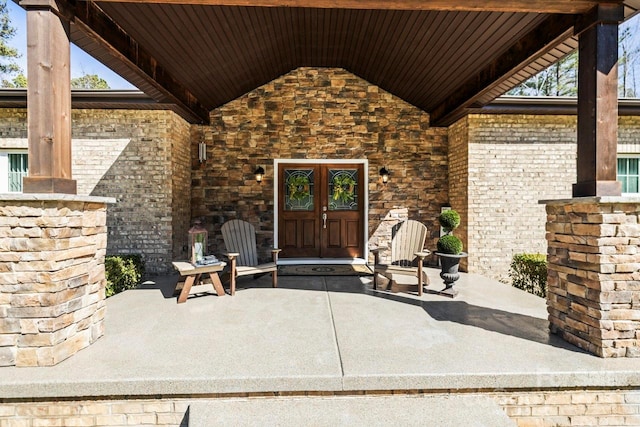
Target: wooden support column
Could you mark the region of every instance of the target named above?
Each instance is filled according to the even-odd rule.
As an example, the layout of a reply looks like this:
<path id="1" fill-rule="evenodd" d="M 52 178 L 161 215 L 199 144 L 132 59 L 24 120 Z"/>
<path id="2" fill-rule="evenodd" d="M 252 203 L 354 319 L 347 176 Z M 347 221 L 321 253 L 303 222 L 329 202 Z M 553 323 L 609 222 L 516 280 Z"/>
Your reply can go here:
<path id="1" fill-rule="evenodd" d="M 76 194 L 76 181 L 72 179 L 71 166 L 71 102 L 70 79 L 70 20 L 64 17 L 59 6 L 55 0 L 23 0 L 19 3 L 27 9 L 27 63 L 28 75 L 27 106 L 29 169 L 28 177 L 24 177 L 23 188 L 24 193 L 57 193 Z"/>
<path id="2" fill-rule="evenodd" d="M 618 24 L 624 17 L 623 4 L 601 4 L 579 19 L 576 26 L 576 32 L 579 36 L 578 118 L 577 182 L 573 187 L 573 197 L 602 196 L 621 196 L 621 183 L 617 181 L 617 140 L 618 106 L 617 88 L 618 82 L 617 68 L 618 56 Z"/>

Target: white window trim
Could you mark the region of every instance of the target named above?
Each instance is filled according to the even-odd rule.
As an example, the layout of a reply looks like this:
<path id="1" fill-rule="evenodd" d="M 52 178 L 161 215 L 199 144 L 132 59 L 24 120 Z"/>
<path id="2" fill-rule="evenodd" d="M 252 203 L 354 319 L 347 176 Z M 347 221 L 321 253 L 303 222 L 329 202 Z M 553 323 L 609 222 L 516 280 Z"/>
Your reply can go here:
<path id="1" fill-rule="evenodd" d="M 9 162 L 8 158 L 9 154 L 28 154 L 28 149 L 0 149 L 0 193 L 9 193 Z"/>
<path id="2" fill-rule="evenodd" d="M 640 159 L 640 153 L 617 153 L 617 159 Z M 640 176 L 639 177 L 639 192 L 635 193 L 622 193 L 622 196 L 635 197 L 637 197 L 640 193 Z M 616 168 L 616 176 L 618 176 L 617 172 Z M 616 167 L 617 167 L 617 163 L 616 162 Z"/>

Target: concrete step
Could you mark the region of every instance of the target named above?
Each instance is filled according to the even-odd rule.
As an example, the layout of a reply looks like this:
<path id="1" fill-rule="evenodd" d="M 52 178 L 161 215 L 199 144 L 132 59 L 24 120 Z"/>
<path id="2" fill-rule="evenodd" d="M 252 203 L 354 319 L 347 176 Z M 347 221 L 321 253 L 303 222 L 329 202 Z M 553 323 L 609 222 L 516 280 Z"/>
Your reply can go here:
<path id="1" fill-rule="evenodd" d="M 207 427 L 221 425 L 246 426 L 374 426 L 484 427 L 512 427 L 516 425 L 494 401 L 487 397 L 467 395 L 443 395 L 433 396 L 411 395 L 371 395 L 365 396 L 269 397 L 214 399 L 203 400 L 190 405 L 188 427 Z"/>

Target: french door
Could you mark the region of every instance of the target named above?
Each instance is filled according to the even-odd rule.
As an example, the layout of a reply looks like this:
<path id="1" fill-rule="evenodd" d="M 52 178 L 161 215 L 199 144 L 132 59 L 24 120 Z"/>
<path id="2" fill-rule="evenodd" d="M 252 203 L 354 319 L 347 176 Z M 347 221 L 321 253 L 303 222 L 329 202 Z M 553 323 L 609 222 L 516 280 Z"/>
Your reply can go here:
<path id="1" fill-rule="evenodd" d="M 278 165 L 278 246 L 282 251 L 280 256 L 284 258 L 304 257 L 325 258 L 351 258 L 364 256 L 364 164 L 299 164 L 287 163 Z"/>

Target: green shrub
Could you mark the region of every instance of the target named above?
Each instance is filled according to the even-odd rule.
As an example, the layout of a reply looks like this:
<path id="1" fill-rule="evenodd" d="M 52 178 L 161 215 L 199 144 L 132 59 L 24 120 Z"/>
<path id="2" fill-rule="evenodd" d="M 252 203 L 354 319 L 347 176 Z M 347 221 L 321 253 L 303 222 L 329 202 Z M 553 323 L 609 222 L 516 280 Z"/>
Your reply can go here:
<path id="1" fill-rule="evenodd" d="M 451 209 L 442 212 L 438 217 L 438 220 L 445 233 L 449 233 L 460 225 L 460 220 L 461 222 L 460 215 L 455 210 Z"/>
<path id="2" fill-rule="evenodd" d="M 457 255 L 461 253 L 463 248 L 462 241 L 457 237 L 453 235 L 445 235 L 440 238 L 437 243 L 437 248 L 438 252 Z"/>
<path id="3" fill-rule="evenodd" d="M 121 255 L 117 256 L 105 256 L 105 272 L 107 281 L 106 290 L 106 296 L 109 297 L 128 289 L 136 288 L 139 284 L 144 273 L 144 261 L 140 255 Z"/>
<path id="4" fill-rule="evenodd" d="M 521 289 L 538 296 L 546 298 L 547 292 L 547 264 L 546 255 L 542 254 L 530 254 L 524 253 L 514 255 L 510 267 L 509 275 L 512 280 L 512 286 Z"/>

